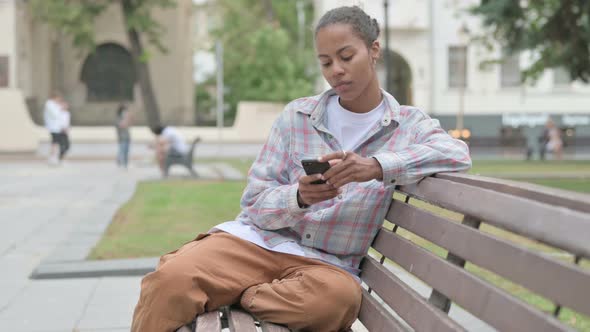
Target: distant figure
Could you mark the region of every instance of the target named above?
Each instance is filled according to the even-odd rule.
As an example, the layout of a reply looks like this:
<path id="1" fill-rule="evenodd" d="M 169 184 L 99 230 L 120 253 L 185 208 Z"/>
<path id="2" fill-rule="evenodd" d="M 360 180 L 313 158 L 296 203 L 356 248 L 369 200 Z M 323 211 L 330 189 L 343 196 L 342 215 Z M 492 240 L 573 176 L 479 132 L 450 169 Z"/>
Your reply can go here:
<path id="1" fill-rule="evenodd" d="M 561 135 L 561 130 L 557 127 L 556 127 L 554 122 L 550 117 L 547 121 L 545 128 L 546 143 L 544 147 L 544 151 L 552 152 L 557 160 L 561 160 L 562 158 L 563 147 L 563 143 Z"/>
<path id="2" fill-rule="evenodd" d="M 71 123 L 71 115 L 69 109 L 69 104 L 62 100 L 61 106 L 61 112 L 60 116 L 61 120 L 61 133 L 59 134 L 60 140 L 59 147 L 60 145 L 59 161 L 62 163 L 66 153 L 69 151 L 70 147 L 69 131 Z"/>
<path id="3" fill-rule="evenodd" d="M 179 157 L 184 155 L 189 152 L 189 147 L 175 127 L 167 126 L 159 126 L 151 130 L 157 136 L 155 143 L 156 157 L 163 176 L 165 173 L 165 164 L 167 156 L 177 156 Z"/>
<path id="4" fill-rule="evenodd" d="M 121 103 L 118 107 L 117 111 L 116 128 L 118 143 L 117 165 L 120 167 L 127 168 L 128 166 L 128 160 L 130 145 L 130 141 L 131 137 L 129 128 L 131 124 L 132 118 L 130 111 L 125 103 Z"/>
<path id="5" fill-rule="evenodd" d="M 61 93 L 55 91 L 46 102 L 44 108 L 44 123 L 45 127 L 49 132 L 51 136 L 51 144 L 48 162 L 51 165 L 58 165 L 69 148 L 69 138 L 67 134 L 70 123 L 70 115 L 67 107 L 69 106 L 64 102 Z"/>

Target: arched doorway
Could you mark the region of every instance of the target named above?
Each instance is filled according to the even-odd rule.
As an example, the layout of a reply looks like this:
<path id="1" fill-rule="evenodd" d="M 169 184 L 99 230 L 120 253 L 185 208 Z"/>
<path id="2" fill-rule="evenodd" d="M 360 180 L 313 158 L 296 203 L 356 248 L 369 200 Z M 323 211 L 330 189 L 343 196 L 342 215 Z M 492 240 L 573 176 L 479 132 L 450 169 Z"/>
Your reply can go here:
<path id="1" fill-rule="evenodd" d="M 85 84 L 87 88 L 87 101 L 92 102 L 127 101 L 133 100 L 133 88 L 136 81 L 136 74 L 131 54 L 123 47 L 117 44 L 111 43 L 105 43 L 97 47 L 94 52 L 89 55 L 84 62 L 81 75 L 81 79 Z"/>
<path id="2" fill-rule="evenodd" d="M 390 50 L 389 53 L 389 59 L 391 68 L 390 79 L 390 93 L 394 96 L 401 105 L 412 105 L 413 101 L 412 84 L 412 74 L 411 69 L 407 61 L 398 53 Z M 385 54 L 384 53 L 377 69 L 380 83 L 382 88 L 386 89 L 387 85 L 386 84 Z"/>

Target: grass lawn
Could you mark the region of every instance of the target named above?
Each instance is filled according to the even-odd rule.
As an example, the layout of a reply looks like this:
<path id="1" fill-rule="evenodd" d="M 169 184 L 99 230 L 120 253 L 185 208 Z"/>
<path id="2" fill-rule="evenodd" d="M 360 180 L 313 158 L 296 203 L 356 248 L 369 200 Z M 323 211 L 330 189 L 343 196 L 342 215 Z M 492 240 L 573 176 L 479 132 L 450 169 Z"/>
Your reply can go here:
<path id="1" fill-rule="evenodd" d="M 245 185 L 245 181 L 233 182 L 218 182 L 190 181 L 184 180 L 175 180 L 144 182 L 139 184 L 135 194 L 116 214 L 104 237 L 91 254 L 90 259 L 100 259 L 159 256 L 177 248 L 184 243 L 191 240 L 200 232 L 205 232 L 218 223 L 234 219 L 239 212 L 239 201 Z M 580 175 L 583 173 L 590 174 L 590 161 L 547 161 L 543 162 L 509 161 L 476 161 L 470 173 L 506 177 L 558 188 L 590 193 L 590 177 Z M 466 269 L 545 311 L 553 311 L 553 303 L 484 269 L 468 263 Z M 555 253 L 556 249 L 523 239 L 518 236 L 484 224 L 482 230 L 539 251 Z M 561 320 L 581 331 L 590 331 L 590 318 L 573 312 L 564 307 L 560 316 Z M 405 237 L 442 257 L 446 256 L 446 250 L 401 229 L 400 234 Z M 198 163 L 226 162 L 246 174 L 253 159 L 235 159 L 231 160 L 203 159 Z M 417 202 L 421 207 L 458 221 L 462 216 Z M 550 175 L 571 174 L 577 178 L 555 178 Z M 590 261 L 582 260 L 582 267 L 590 269 Z M 544 178 L 535 178 L 540 173 L 550 176 Z"/>
<path id="2" fill-rule="evenodd" d="M 245 182 L 212 182 L 177 180 L 172 181 L 162 181 L 144 182 L 139 184 L 135 194 L 116 214 L 104 237 L 90 255 L 90 259 L 104 259 L 134 257 L 158 256 L 175 249 L 182 244 L 195 238 L 198 233 L 207 231 L 215 225 L 223 221 L 234 220 L 239 211 L 239 202 Z"/>

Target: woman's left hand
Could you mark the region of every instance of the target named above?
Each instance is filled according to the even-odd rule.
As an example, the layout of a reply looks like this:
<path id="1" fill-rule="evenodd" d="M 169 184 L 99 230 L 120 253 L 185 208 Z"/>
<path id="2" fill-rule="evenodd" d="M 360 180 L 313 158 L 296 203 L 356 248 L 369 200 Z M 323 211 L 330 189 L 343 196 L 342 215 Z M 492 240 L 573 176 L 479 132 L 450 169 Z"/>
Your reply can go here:
<path id="1" fill-rule="evenodd" d="M 380 163 L 374 158 L 370 157 L 366 158 L 352 152 L 341 151 L 322 156 L 319 161 L 329 161 L 331 165 L 330 169 L 323 174 L 325 180 L 335 188 L 339 188 L 348 183 L 355 182 L 364 182 L 376 179 L 381 181 L 383 177 L 383 173 Z"/>

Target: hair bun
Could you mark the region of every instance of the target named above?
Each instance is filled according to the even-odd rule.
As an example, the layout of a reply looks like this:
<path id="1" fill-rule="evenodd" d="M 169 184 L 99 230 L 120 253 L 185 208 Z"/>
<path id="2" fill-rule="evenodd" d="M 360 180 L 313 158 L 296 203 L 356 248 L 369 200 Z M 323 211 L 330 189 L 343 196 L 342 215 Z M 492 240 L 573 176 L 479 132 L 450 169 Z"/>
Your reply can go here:
<path id="1" fill-rule="evenodd" d="M 376 33 L 377 37 L 380 33 L 380 27 L 378 21 L 374 18 L 373 17 L 372 22 L 373 23 Z"/>

